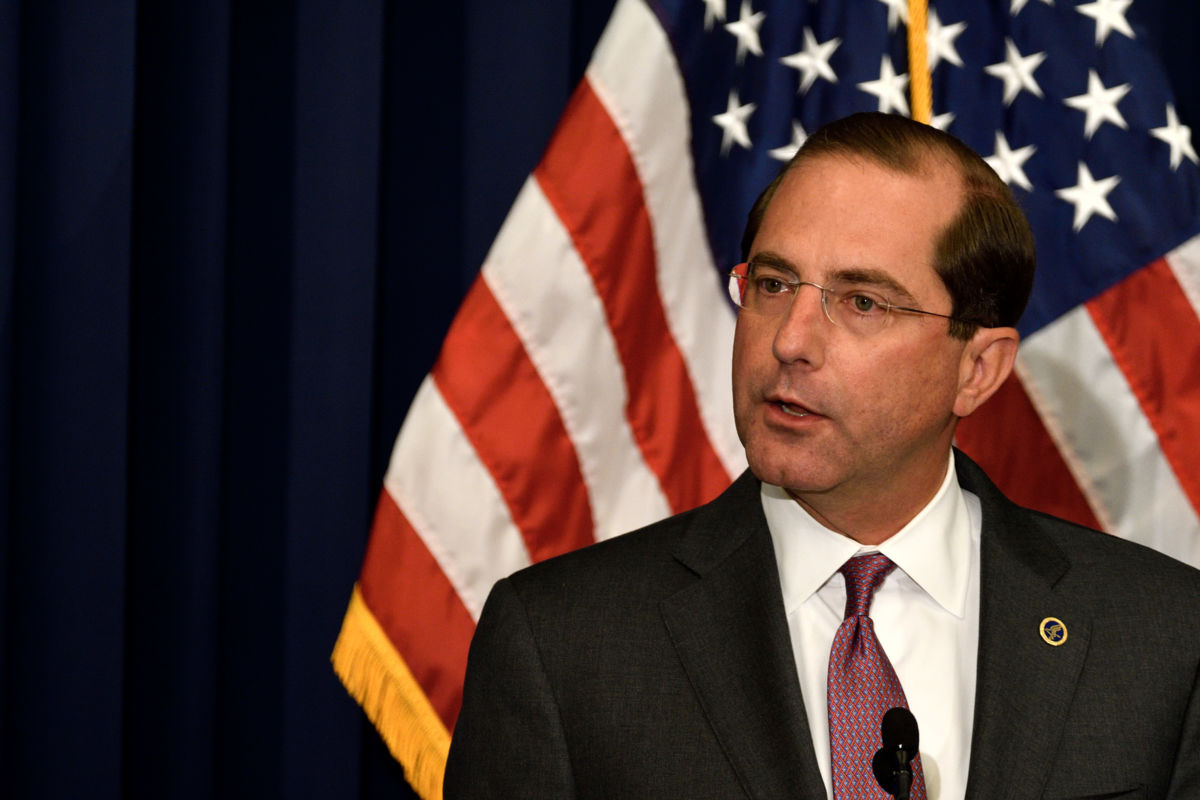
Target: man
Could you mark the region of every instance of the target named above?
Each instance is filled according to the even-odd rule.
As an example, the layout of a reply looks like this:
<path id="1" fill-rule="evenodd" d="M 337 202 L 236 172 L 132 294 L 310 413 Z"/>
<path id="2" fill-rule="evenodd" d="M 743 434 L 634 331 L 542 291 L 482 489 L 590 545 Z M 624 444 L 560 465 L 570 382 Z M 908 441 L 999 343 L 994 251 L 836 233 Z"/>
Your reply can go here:
<path id="1" fill-rule="evenodd" d="M 523 571 L 497 584 L 478 624 L 446 774 L 445 797 L 766 798 L 887 797 L 868 781 L 883 710 L 909 707 L 922 727 L 913 798 L 1200 797 L 1200 573 L 1142 547 L 1013 506 L 951 442 L 956 423 L 990 397 L 1012 370 L 1019 337 L 1014 326 L 1030 293 L 1034 258 L 1029 226 L 1004 185 L 976 154 L 948 135 L 899 117 L 865 113 L 833 123 L 814 134 L 752 209 L 731 286 L 739 311 L 733 354 L 734 415 L 750 469 L 712 504 Z"/>

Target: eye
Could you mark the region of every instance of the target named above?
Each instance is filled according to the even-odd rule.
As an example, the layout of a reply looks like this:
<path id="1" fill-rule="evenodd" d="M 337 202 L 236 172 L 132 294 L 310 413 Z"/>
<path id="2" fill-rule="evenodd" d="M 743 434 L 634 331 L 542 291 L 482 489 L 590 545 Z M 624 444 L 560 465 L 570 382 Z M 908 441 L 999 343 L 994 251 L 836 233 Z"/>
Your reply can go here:
<path id="1" fill-rule="evenodd" d="M 860 294 L 854 294 L 847 299 L 855 310 L 860 313 L 869 313 L 878 309 L 878 304 L 874 299 L 866 295 Z"/>
<path id="2" fill-rule="evenodd" d="M 849 312 L 861 317 L 873 317 L 880 316 L 886 313 L 890 305 L 884 298 L 872 293 L 853 286 L 835 291 L 835 296 L 840 306 Z"/>
<path id="3" fill-rule="evenodd" d="M 771 295 L 786 293 L 789 289 L 789 285 L 779 278 L 765 276 L 756 278 L 755 282 L 759 292 L 764 294 Z"/>

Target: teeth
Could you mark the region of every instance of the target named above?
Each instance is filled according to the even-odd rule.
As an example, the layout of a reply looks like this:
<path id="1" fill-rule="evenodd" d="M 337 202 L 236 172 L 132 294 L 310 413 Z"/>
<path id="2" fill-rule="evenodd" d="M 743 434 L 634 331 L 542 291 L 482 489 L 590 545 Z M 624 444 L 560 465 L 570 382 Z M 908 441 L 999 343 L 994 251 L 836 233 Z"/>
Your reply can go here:
<path id="1" fill-rule="evenodd" d="M 808 416 L 810 412 L 800 410 L 785 403 L 780 403 L 779 405 L 784 412 L 795 417 L 803 417 Z"/>

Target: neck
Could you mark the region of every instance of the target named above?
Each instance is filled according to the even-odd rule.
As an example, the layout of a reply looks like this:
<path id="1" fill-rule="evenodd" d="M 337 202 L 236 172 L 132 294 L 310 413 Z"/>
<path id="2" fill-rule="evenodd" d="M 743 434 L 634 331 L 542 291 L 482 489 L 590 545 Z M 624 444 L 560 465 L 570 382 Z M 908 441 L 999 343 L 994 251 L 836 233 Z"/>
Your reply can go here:
<path id="1" fill-rule="evenodd" d="M 936 496 L 946 477 L 945 470 L 931 474 L 917 486 L 907 485 L 897 492 L 895 487 L 868 488 L 849 495 L 843 491 L 799 493 L 786 489 L 787 493 L 824 527 L 866 546 L 877 546 L 888 540 L 912 521 Z"/>
<path id="2" fill-rule="evenodd" d="M 788 491 L 789 495 L 823 526 L 857 542 L 861 545 L 874 546 L 881 544 L 891 538 L 913 519 L 923 505 L 906 515 L 889 514 L 885 516 L 860 513 L 859 509 L 839 509 L 836 503 L 821 502 L 822 498 L 813 498 L 796 495 Z"/>

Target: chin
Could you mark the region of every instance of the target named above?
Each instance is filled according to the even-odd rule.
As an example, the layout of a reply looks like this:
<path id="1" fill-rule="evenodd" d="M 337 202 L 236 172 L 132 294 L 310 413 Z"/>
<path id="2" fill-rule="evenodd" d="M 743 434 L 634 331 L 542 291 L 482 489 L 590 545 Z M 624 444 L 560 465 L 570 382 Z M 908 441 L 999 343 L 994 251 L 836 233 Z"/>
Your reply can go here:
<path id="1" fill-rule="evenodd" d="M 794 493 L 822 492 L 835 485 L 836 481 L 828 465 L 806 453 L 798 446 L 785 447 L 774 443 L 767 444 L 757 441 L 752 437 L 746 444 L 746 457 L 751 472 L 762 482 L 779 486 Z"/>

